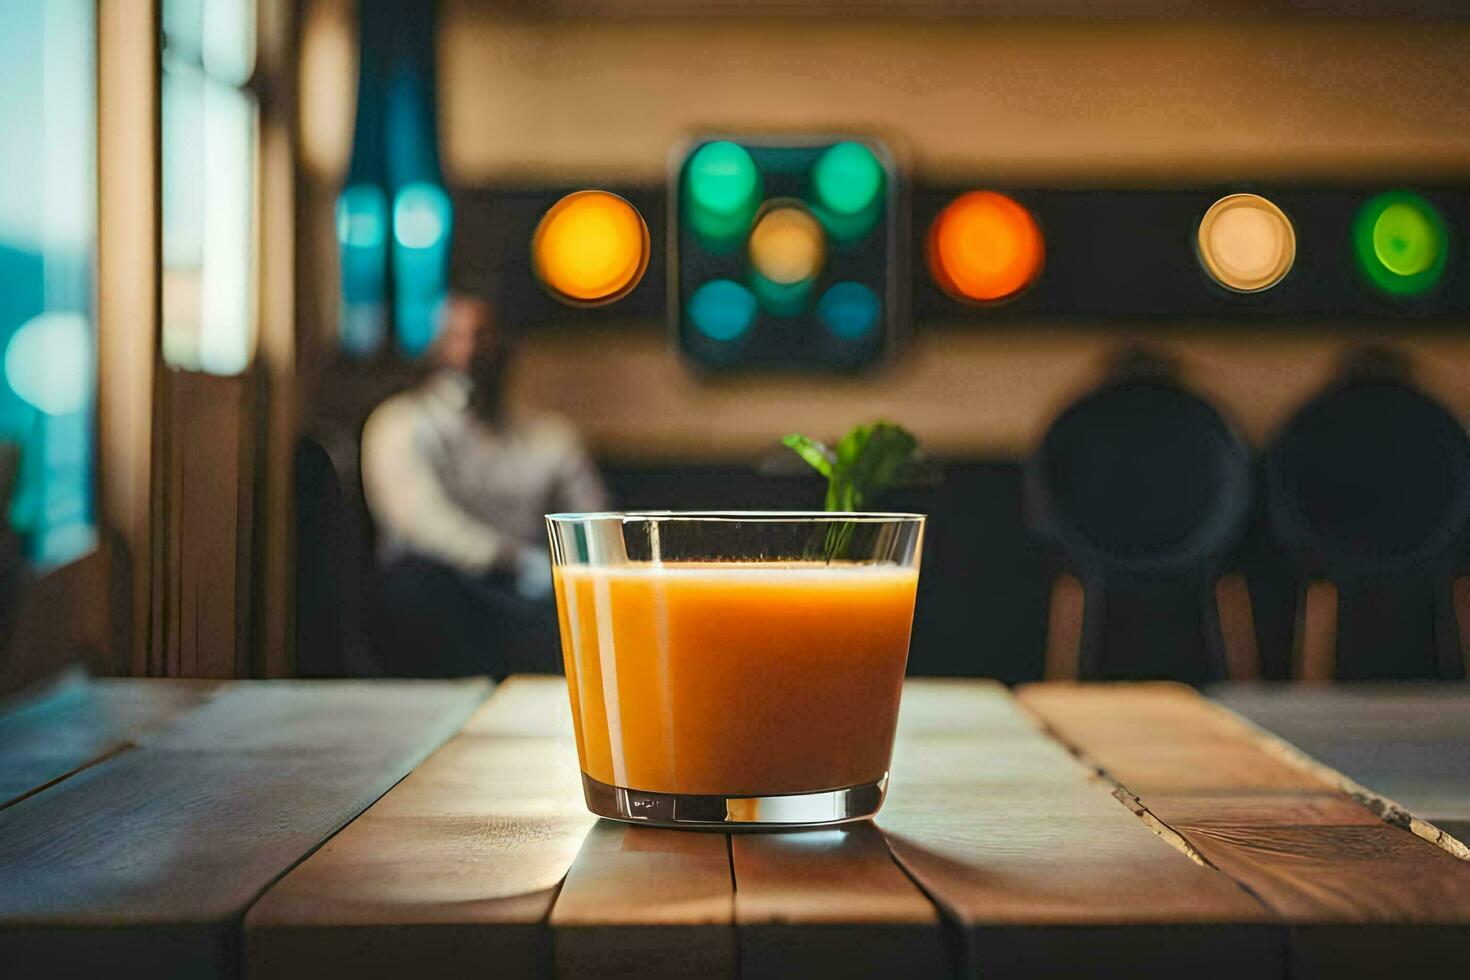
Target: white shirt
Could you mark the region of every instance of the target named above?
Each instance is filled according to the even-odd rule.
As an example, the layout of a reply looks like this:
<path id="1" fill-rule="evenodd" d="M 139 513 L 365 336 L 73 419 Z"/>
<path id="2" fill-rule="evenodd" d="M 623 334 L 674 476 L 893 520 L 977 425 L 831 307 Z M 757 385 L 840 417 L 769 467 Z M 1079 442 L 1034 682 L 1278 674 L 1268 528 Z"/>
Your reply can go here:
<path id="1" fill-rule="evenodd" d="M 470 381 L 456 372 L 442 370 L 414 389 L 389 398 L 370 415 L 363 432 L 362 468 L 365 499 L 379 529 L 379 557 L 386 562 L 410 554 L 432 558 L 475 575 L 492 568 L 510 569 L 526 548 L 547 549 L 544 514 L 561 511 L 594 511 L 606 508 L 606 491 L 595 468 L 569 424 L 550 416 L 512 417 L 493 427 L 469 409 Z"/>

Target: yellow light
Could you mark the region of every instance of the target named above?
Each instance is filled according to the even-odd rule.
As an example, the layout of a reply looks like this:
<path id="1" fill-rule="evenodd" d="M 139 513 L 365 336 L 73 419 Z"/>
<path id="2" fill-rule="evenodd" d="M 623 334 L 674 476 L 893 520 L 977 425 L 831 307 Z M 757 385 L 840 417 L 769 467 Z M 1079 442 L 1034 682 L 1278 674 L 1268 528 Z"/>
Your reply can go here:
<path id="1" fill-rule="evenodd" d="M 784 285 L 799 283 L 815 277 L 820 270 L 825 256 L 825 241 L 821 224 L 806 210 L 793 206 L 778 206 L 768 211 L 758 221 L 749 239 L 750 259 L 757 272 L 773 283 Z"/>
<path id="2" fill-rule="evenodd" d="M 537 227 L 531 243 L 534 271 L 556 297 L 574 305 L 595 305 L 615 301 L 630 292 L 642 278 L 649 262 L 650 244 L 648 228 L 639 212 L 623 198 L 602 190 L 583 190 L 567 195 L 550 208 Z"/>
<path id="3" fill-rule="evenodd" d="M 1215 202 L 1204 215 L 1198 228 L 1197 243 L 1199 258 L 1207 273 L 1220 285 L 1237 292 L 1258 292 L 1269 288 L 1284 278 L 1293 265 L 1296 247 L 1295 232 L 1288 217 L 1272 202 L 1258 195 L 1241 193 L 1230 195 Z"/>

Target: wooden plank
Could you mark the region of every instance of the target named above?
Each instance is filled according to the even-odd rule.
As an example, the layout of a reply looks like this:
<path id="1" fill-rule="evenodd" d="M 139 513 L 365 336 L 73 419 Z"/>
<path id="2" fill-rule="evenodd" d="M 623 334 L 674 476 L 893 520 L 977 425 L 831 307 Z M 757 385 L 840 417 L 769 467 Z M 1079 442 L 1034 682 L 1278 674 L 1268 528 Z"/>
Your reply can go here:
<path id="1" fill-rule="evenodd" d="M 45 963 L 55 974 L 72 975 L 126 966 L 131 973 L 234 975 L 238 970 L 239 923 L 244 911 L 263 889 L 372 802 L 454 732 L 484 696 L 489 683 L 475 682 L 242 682 L 124 752 L 0 812 L 0 957 L 6 962 Z"/>
<path id="2" fill-rule="evenodd" d="M 1056 733 L 1137 797 L 1136 808 L 1169 829 L 1210 865 L 1227 874 L 1293 924 L 1290 969 L 1293 977 L 1429 972 L 1470 956 L 1470 866 L 1442 849 L 1381 820 L 1340 793 L 1332 780 L 1276 751 L 1265 737 L 1188 689 L 1178 686 L 1101 686 L 1039 685 L 1021 689 L 1020 699 Z M 1407 935 L 1403 927 L 1412 924 L 1441 927 Z"/>
<path id="3" fill-rule="evenodd" d="M 126 679 L 88 679 L 78 673 L 41 692 L 37 698 L 16 706 L 0 717 L 0 809 L 84 767 L 127 747 L 133 739 L 202 704 L 218 690 L 218 682 Z"/>
<path id="4" fill-rule="evenodd" d="M 584 808 L 569 713 L 555 708 L 566 703 L 565 683 L 559 678 L 515 678 L 500 687 L 458 734 L 359 817 L 264 894 L 246 916 L 246 975 L 253 977 L 317 977 L 325 961 L 337 972 L 362 977 L 410 976 L 432 967 L 436 977 L 483 977 L 489 968 L 506 977 L 535 975 L 550 958 L 543 927 L 561 881 L 595 819 Z"/>
<path id="5" fill-rule="evenodd" d="M 727 835 L 662 829 L 600 821 L 589 833 L 551 912 L 555 973 L 562 978 L 736 977 L 734 890 Z"/>
<path id="6" fill-rule="evenodd" d="M 1127 976 L 1177 971 L 1196 976 L 1281 976 L 1285 935 L 1268 911 L 1224 875 L 1194 862 L 1155 833 L 1111 795 L 1111 788 L 1038 727 L 1001 686 L 980 682 L 910 681 L 905 689 L 889 799 L 877 821 L 897 859 L 961 930 L 964 971 L 971 976 Z"/>
<path id="7" fill-rule="evenodd" d="M 896 864 L 881 834 L 868 822 L 834 829 L 793 834 L 737 834 L 731 836 L 740 975 L 745 980 L 825 975 L 880 978 L 909 974 L 922 977 L 953 975 L 955 965 L 951 962 L 937 909 Z"/>
<path id="8" fill-rule="evenodd" d="M 1209 695 L 1227 708 L 1276 735 L 1373 794 L 1455 836 L 1462 843 L 1470 843 L 1470 690 L 1455 684 L 1401 682 L 1393 684 L 1351 684 L 1324 688 L 1277 685 L 1228 685 L 1213 689 Z"/>

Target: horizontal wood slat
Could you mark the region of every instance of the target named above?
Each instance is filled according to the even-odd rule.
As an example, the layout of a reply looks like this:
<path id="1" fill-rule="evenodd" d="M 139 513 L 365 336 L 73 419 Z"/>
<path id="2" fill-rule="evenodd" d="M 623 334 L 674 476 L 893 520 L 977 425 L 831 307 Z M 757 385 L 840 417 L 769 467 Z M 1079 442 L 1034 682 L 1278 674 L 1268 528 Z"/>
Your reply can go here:
<path id="1" fill-rule="evenodd" d="M 1176 832 L 1202 859 L 1240 883 L 1282 917 L 1293 922 L 1290 968 L 1292 978 L 1427 972 L 1470 958 L 1470 866 L 1441 848 L 1382 821 L 1346 797 L 1325 771 L 1296 764 L 1274 748 L 1270 740 L 1186 687 L 1163 685 L 1039 685 L 1021 689 L 1021 702 L 1136 800 L 1136 808 Z M 1404 928 L 1411 921 L 1437 927 L 1405 937 Z"/>
<path id="2" fill-rule="evenodd" d="M 318 977 L 323 961 L 342 973 L 365 977 L 411 976 L 429 972 L 441 977 L 482 977 L 490 970 L 504 977 L 535 976 L 550 956 L 543 926 L 561 882 L 594 820 L 583 805 L 569 715 L 556 709 L 567 701 L 561 678 L 513 678 L 501 686 L 454 737 L 357 819 L 267 892 L 246 916 L 246 975 L 252 977 Z"/>
<path id="3" fill-rule="evenodd" d="M 1286 932 L 1260 903 L 1218 871 L 1193 862 L 1150 830 L 1111 795 L 1111 789 L 1044 732 L 1001 686 L 982 682 L 910 681 L 905 690 L 889 800 L 877 821 L 899 861 L 962 929 L 967 970 L 971 976 L 1031 977 L 1160 975 L 1175 970 L 1197 976 L 1280 976 Z"/>
<path id="4" fill-rule="evenodd" d="M 906 974 L 919 977 L 951 975 L 953 969 L 937 909 L 895 862 L 881 833 L 869 822 L 797 834 L 738 834 L 730 836 L 735 882 L 735 917 L 739 935 L 740 976 L 745 980 L 828 975 L 877 980 Z"/>
<path id="5" fill-rule="evenodd" d="M 1402 809 L 1454 837 L 1460 845 L 1470 845 L 1470 690 L 1461 684 L 1401 683 L 1391 684 L 1357 684 L 1307 688 L 1297 685 L 1226 685 L 1210 691 L 1212 698 L 1349 779 L 1371 797 Z"/>
<path id="6" fill-rule="evenodd" d="M 219 689 L 219 682 L 182 680 L 91 679 L 77 673 L 0 716 L 0 808 L 109 755 L 127 748 L 133 740 L 203 703 Z"/>
<path id="7" fill-rule="evenodd" d="M 59 976 L 111 971 L 123 964 L 132 975 L 234 976 L 238 971 L 239 923 L 247 907 L 268 885 L 372 802 L 454 732 L 489 690 L 487 682 L 240 682 L 170 725 L 138 738 L 139 747 L 122 752 L 0 812 L 0 962 L 41 964 Z"/>
<path id="8" fill-rule="evenodd" d="M 559 978 L 618 978 L 677 977 L 732 978 L 737 976 L 734 922 L 734 890 L 727 835 L 632 826 L 600 820 L 590 833 L 568 875 L 549 918 L 553 933 L 555 972 Z"/>

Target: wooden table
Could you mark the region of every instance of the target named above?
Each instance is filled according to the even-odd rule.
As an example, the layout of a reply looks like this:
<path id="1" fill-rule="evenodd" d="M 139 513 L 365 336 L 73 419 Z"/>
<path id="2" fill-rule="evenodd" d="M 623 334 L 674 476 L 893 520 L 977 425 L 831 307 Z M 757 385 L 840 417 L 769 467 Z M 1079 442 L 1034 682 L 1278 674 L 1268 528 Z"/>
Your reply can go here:
<path id="1" fill-rule="evenodd" d="M 1347 778 L 1344 788 L 1393 819 L 1394 810 L 1428 822 L 1461 841 L 1470 842 L 1470 685 L 1418 683 L 1315 685 L 1238 684 L 1221 686 L 1209 692 L 1216 700 Z"/>
<path id="2" fill-rule="evenodd" d="M 595 821 L 583 808 L 561 681 L 518 677 L 493 690 L 487 682 L 242 682 L 211 685 L 149 681 L 77 683 L 0 718 L 0 961 L 23 975 L 324 976 L 905 977 L 1230 977 L 1461 976 L 1470 957 L 1470 864 L 1456 856 L 1459 840 L 1376 807 L 1360 786 L 1188 689 L 1170 685 L 1031 686 L 1015 692 L 981 681 L 911 681 L 906 689 L 889 799 L 876 824 L 787 835 L 689 833 Z"/>

